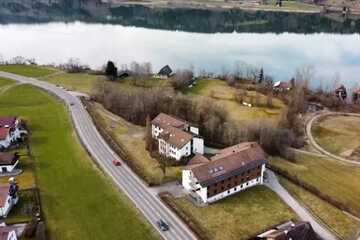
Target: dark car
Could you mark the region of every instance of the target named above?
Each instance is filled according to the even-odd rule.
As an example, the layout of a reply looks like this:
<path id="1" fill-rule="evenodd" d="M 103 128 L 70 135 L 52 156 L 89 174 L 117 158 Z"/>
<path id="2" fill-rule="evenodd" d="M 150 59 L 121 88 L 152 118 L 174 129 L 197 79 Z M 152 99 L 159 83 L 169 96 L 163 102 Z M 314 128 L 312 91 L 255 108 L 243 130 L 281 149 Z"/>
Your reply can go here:
<path id="1" fill-rule="evenodd" d="M 161 219 L 156 222 L 158 226 L 161 231 L 168 231 L 169 229 L 169 225 L 166 223 Z"/>
<path id="2" fill-rule="evenodd" d="M 119 160 L 115 159 L 112 161 L 113 165 L 117 166 L 121 166 L 121 162 Z"/>

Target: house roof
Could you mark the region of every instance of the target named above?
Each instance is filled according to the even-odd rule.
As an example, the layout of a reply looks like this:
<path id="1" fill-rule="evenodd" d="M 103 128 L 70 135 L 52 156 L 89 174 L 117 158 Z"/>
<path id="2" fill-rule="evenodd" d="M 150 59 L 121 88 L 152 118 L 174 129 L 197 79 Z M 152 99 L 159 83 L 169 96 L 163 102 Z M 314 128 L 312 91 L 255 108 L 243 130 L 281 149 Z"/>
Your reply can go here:
<path id="1" fill-rule="evenodd" d="M 209 159 L 204 156 L 200 154 L 196 154 L 187 164 L 186 169 L 191 169 L 200 165 L 209 163 L 210 161 Z"/>
<path id="2" fill-rule="evenodd" d="M 12 165 L 16 163 L 19 158 L 17 154 L 11 153 L 7 153 L 3 152 L 5 153 L 0 153 L 0 166 L 8 165 Z"/>
<path id="3" fill-rule="evenodd" d="M 162 67 L 158 73 L 160 75 L 165 75 L 170 76 L 173 71 L 172 70 L 169 65 L 164 66 L 163 69 Z"/>
<path id="4" fill-rule="evenodd" d="M 152 124 L 157 125 L 163 128 L 165 128 L 171 126 L 177 128 L 183 128 L 188 126 L 187 122 L 183 120 L 179 119 L 175 117 L 164 113 L 160 113 L 152 120 Z"/>
<path id="5" fill-rule="evenodd" d="M 260 235 L 259 234 L 260 239 L 268 239 L 268 238 L 276 240 L 291 240 L 289 239 L 296 240 L 317 240 L 319 239 L 315 232 L 314 231 L 310 223 L 306 222 L 300 222 L 294 223 L 291 221 L 288 222 L 278 226 L 274 229 L 272 229 Z"/>
<path id="6" fill-rule="evenodd" d="M 168 143 L 175 146 L 176 148 L 180 149 L 184 147 L 192 138 L 192 135 L 180 129 L 170 126 L 165 128 L 164 129 L 164 130 L 160 135 L 159 137 L 163 139 Z"/>
<path id="7" fill-rule="evenodd" d="M 346 93 L 346 87 L 343 85 L 339 86 L 339 87 L 335 89 L 335 92 L 341 92 L 345 91 Z"/>
<path id="8" fill-rule="evenodd" d="M 290 88 L 290 84 L 288 82 L 278 81 L 274 83 L 273 87 L 276 88 L 288 89 Z"/>
<path id="9" fill-rule="evenodd" d="M 14 231 L 16 232 L 16 228 L 8 226 L 1 226 L 0 229 L 0 240 L 7 240 L 10 233 Z"/>
<path id="10" fill-rule="evenodd" d="M 6 117 L 0 117 L 0 127 L 8 126 L 10 127 L 14 125 L 16 121 L 17 118 L 12 116 L 8 116 Z"/>
<path id="11" fill-rule="evenodd" d="M 9 186 L 7 185 L 0 185 L 0 207 L 1 207 L 5 206 L 5 204 L 7 200 L 9 193 Z"/>
<path id="12" fill-rule="evenodd" d="M 266 158 L 264 152 L 258 144 L 254 142 L 247 143 L 242 143 L 222 150 L 217 154 L 206 164 L 201 164 L 192 168 L 191 169 L 194 175 L 197 179 L 199 181 L 200 185 L 205 187 L 217 182 L 221 181 L 229 177 L 240 174 L 246 171 L 262 164 L 266 163 Z"/>
<path id="13" fill-rule="evenodd" d="M 5 140 L 9 134 L 10 130 L 9 128 L 1 127 L 0 128 L 0 140 Z"/>
<path id="14" fill-rule="evenodd" d="M 354 89 L 353 93 L 358 94 L 360 94 L 360 88 L 356 88 L 358 89 Z"/>

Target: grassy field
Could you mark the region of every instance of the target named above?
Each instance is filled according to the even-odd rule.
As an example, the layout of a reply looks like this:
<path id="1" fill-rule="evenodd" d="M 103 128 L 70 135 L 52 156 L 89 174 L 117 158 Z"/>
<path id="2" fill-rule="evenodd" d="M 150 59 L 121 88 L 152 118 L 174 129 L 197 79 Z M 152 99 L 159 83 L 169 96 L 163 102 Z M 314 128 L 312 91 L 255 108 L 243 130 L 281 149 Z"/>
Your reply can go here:
<path id="1" fill-rule="evenodd" d="M 314 125 L 313 130 L 313 134 L 317 142 L 325 149 L 332 153 L 346 157 L 350 156 L 352 152 L 355 148 L 360 147 L 360 118 L 348 116 L 332 116 L 322 120 Z"/>
<path id="2" fill-rule="evenodd" d="M 98 171 L 84 150 L 79 143 L 73 130 L 67 113 L 62 104 L 49 95 L 33 87 L 25 85 L 21 85 L 10 90 L 0 97 L 0 115 L 17 115 L 27 120 L 32 131 L 31 140 L 32 152 L 35 159 L 37 183 L 41 191 L 42 205 L 51 239 L 156 239 L 155 235 L 147 224 L 141 220 L 137 213 L 126 198 L 115 189 L 107 178 Z"/>
<path id="3" fill-rule="evenodd" d="M 250 108 L 246 106 L 242 105 L 235 101 L 234 95 L 236 90 L 235 88 L 228 86 L 226 82 L 224 81 L 213 79 L 203 79 L 197 81 L 196 86 L 187 91 L 188 95 L 198 98 L 210 98 L 216 102 L 216 103 L 225 108 L 229 114 L 231 118 L 240 124 L 245 124 L 250 123 L 255 120 L 265 119 L 277 123 L 280 117 L 281 109 L 285 106 L 280 100 L 273 98 L 274 108 L 260 107 L 254 107 Z M 266 100 L 266 96 L 259 94 L 260 103 L 265 104 Z M 255 91 L 247 91 L 247 96 L 255 96 Z"/>
<path id="4" fill-rule="evenodd" d="M 51 83 L 62 86 L 70 90 L 75 91 L 90 93 L 95 83 L 102 80 L 106 77 L 85 73 L 60 73 L 62 74 L 58 74 L 51 76 L 47 77 L 43 80 L 45 80 Z"/>
<path id="5" fill-rule="evenodd" d="M 92 109 L 96 111 L 100 117 L 100 120 L 105 128 L 108 134 L 119 144 L 125 147 L 127 151 L 132 155 L 131 159 L 133 164 L 143 173 L 145 177 L 147 182 L 154 184 L 159 184 L 168 181 L 178 180 L 181 179 L 181 171 L 180 167 L 167 167 L 165 177 L 162 171 L 157 160 L 151 157 L 149 153 L 145 149 L 145 145 L 144 136 L 145 128 L 140 126 L 135 125 L 128 122 L 123 119 L 108 112 L 99 104 L 92 104 Z"/>
<path id="6" fill-rule="evenodd" d="M 258 186 L 237 194 L 205 207 L 196 207 L 185 198 L 175 199 L 174 200 L 178 208 L 193 220 L 193 221 L 200 229 L 208 234 L 211 240 L 238 240 L 247 239 L 251 236 L 261 231 L 265 230 L 269 227 L 291 219 L 296 219 L 297 217 L 278 197 L 274 192 L 264 186 Z"/>
<path id="7" fill-rule="evenodd" d="M 57 70 L 53 68 L 44 67 L 33 65 L 18 65 L 14 64 L 16 65 L 0 65 L 0 71 L 4 71 L 29 77 L 40 77 L 55 73 Z"/>
<path id="8" fill-rule="evenodd" d="M 353 239 L 356 230 L 360 229 L 360 222 L 342 212 L 342 211 L 336 208 L 309 192 L 298 186 L 283 178 L 280 178 L 280 182 L 291 194 L 293 196 L 309 209 L 313 215 L 317 216 L 323 222 L 331 229 L 335 232 L 341 237 L 345 239 Z"/>
<path id="9" fill-rule="evenodd" d="M 324 193 L 349 207 L 360 216 L 360 168 L 347 165 L 331 160 L 324 158 L 300 154 L 296 155 L 296 163 L 292 163 L 280 158 L 271 158 L 269 163 L 284 170 L 296 176 L 301 180 L 315 187 Z"/>
<path id="10" fill-rule="evenodd" d="M 0 88 L 7 86 L 14 83 L 14 81 L 12 81 L 12 80 L 0 77 Z"/>

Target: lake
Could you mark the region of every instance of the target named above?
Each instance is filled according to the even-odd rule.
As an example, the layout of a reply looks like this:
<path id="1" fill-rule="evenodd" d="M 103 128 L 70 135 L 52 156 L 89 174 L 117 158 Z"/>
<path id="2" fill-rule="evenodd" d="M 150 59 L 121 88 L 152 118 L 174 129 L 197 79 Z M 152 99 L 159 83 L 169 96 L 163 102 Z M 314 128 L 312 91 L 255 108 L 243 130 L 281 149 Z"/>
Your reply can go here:
<path id="1" fill-rule="evenodd" d="M 360 82 L 360 35 L 356 33 L 349 34 L 325 33 L 302 34 L 296 33 L 201 33 L 151 29 L 139 27 L 94 23 L 72 22 L 74 23 L 13 24 L 0 25 L 0 54 L 5 59 L 10 59 L 16 56 L 22 56 L 28 58 L 35 58 L 39 64 L 64 63 L 70 58 L 78 58 L 81 62 L 95 69 L 101 68 L 109 60 L 113 60 L 119 66 L 135 61 L 140 62 L 152 62 L 154 72 L 168 63 L 174 69 L 193 66 L 196 72 L 203 70 L 216 73 L 222 72 L 224 68 L 231 69 L 236 62 L 264 68 L 265 73 L 272 76 L 276 80 L 289 80 L 294 74 L 297 68 L 310 65 L 315 67 L 316 74 L 311 86 L 331 85 L 335 75 L 340 76 L 341 82 L 351 87 Z"/>

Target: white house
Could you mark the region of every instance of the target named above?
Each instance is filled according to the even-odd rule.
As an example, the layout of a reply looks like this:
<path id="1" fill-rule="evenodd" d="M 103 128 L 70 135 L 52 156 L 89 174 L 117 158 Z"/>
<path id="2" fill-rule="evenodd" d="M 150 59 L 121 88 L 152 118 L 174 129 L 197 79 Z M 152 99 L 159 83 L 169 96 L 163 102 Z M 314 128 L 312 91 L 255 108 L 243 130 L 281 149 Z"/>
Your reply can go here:
<path id="1" fill-rule="evenodd" d="M 16 233 L 16 228 L 9 226 L 0 226 L 0 240 L 16 240 L 18 239 Z"/>
<path id="2" fill-rule="evenodd" d="M 0 153 L 0 173 L 12 172 L 15 169 L 19 162 L 19 155 L 16 153 Z"/>
<path id="3" fill-rule="evenodd" d="M 18 202 L 17 189 L 17 185 L 15 184 L 10 184 L 10 186 L 8 185 L 0 185 L 0 217 L 6 218 L 8 214 L 14 205 Z"/>
<path id="4" fill-rule="evenodd" d="M 265 170 L 266 159 L 265 154 L 259 145 L 254 142 L 246 142 L 219 151 L 216 155 L 209 159 L 199 154 L 190 160 L 188 164 L 182 172 L 182 184 L 185 190 L 194 198 L 199 202 L 208 203 L 214 202 L 228 196 L 244 190 L 255 185 L 263 184 L 263 178 Z"/>
<path id="5" fill-rule="evenodd" d="M 20 120 L 15 117 L 0 117 L 0 149 L 5 149 L 9 147 L 12 144 L 20 140 L 21 140 L 24 135 L 27 135 L 27 131 L 23 128 Z"/>
<path id="6" fill-rule="evenodd" d="M 160 113 L 157 117 L 152 120 L 152 137 L 158 141 L 159 153 L 169 157 L 176 158 L 174 159 L 179 160 L 183 157 L 189 156 L 194 153 L 204 154 L 204 141 L 198 134 L 199 130 L 196 126 L 191 126 L 186 122 L 169 115 L 162 113 Z"/>

